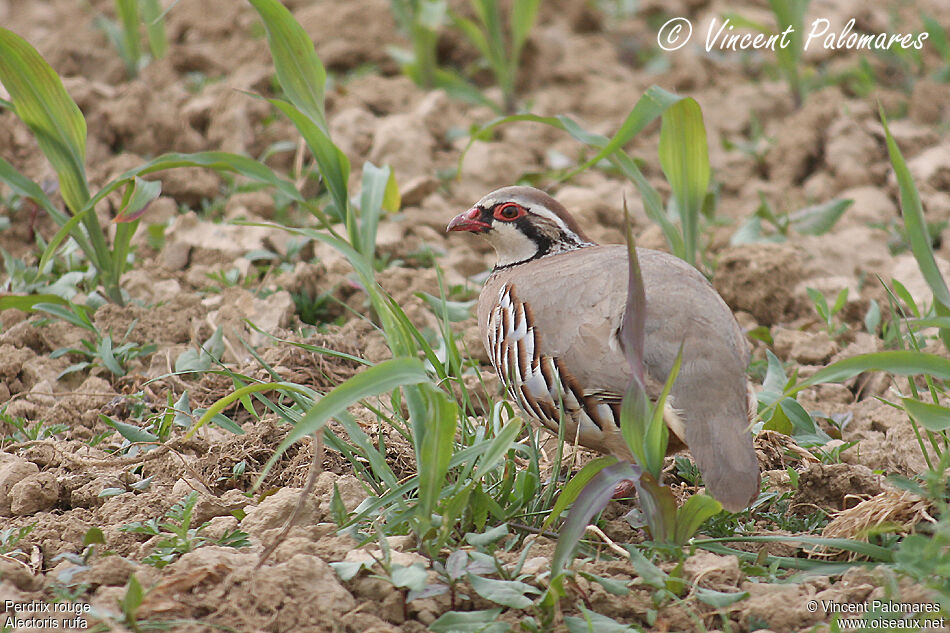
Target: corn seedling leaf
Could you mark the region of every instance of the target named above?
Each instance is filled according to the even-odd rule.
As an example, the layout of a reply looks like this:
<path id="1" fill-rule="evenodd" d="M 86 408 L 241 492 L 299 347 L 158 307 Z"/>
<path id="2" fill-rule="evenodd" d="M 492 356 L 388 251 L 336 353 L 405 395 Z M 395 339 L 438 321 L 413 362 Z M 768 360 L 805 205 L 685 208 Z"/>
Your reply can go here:
<path id="1" fill-rule="evenodd" d="M 902 405 L 906 412 L 917 422 L 922 426 L 931 431 L 938 432 L 944 431 L 950 427 L 950 410 L 946 407 L 935 404 L 924 402 L 911 398 L 901 398 Z"/>
<path id="2" fill-rule="evenodd" d="M 22 174 L 11 163 L 0 157 L 0 181 L 6 183 L 15 194 L 21 197 L 29 199 L 36 203 L 61 225 L 67 221 L 68 216 L 58 210 L 40 186 Z"/>
<path id="3" fill-rule="evenodd" d="M 710 168 L 706 133 L 701 108 L 693 98 L 685 98 L 673 103 L 663 111 L 659 148 L 660 165 L 671 186 L 673 196 L 683 229 L 685 260 L 695 266 L 698 241 L 698 220 L 710 179 Z"/>
<path id="4" fill-rule="evenodd" d="M 822 369 L 793 387 L 785 395 L 792 395 L 803 389 L 818 384 L 843 381 L 867 371 L 882 371 L 905 376 L 922 374 L 945 380 L 950 380 L 950 360 L 933 354 L 921 352 L 900 350 L 880 352 L 859 355 L 836 362 Z"/>
<path id="5" fill-rule="evenodd" d="M 687 543 L 706 520 L 719 513 L 722 509 L 721 503 L 706 494 L 695 494 L 689 497 L 686 501 L 676 512 L 673 542 L 679 545 Z"/>
<path id="6" fill-rule="evenodd" d="M 425 424 L 417 428 L 424 428 L 423 436 L 415 438 L 419 483 L 419 496 L 418 511 L 425 522 L 435 509 L 446 478 L 453 450 L 458 410 L 458 405 L 443 392 L 433 387 L 427 389 L 423 386 L 420 390 L 424 392 L 427 402 Z"/>
<path id="7" fill-rule="evenodd" d="M 149 204 L 160 196 L 162 188 L 162 181 L 146 181 L 135 175 L 127 187 L 122 200 L 119 211 L 113 221 L 117 223 L 130 222 L 140 218 L 145 212 Z"/>
<path id="8" fill-rule="evenodd" d="M 9 93 L 16 114 L 32 131 L 42 151 L 57 173 L 63 198 L 73 212 L 78 213 L 85 205 L 89 197 L 85 173 L 86 123 L 79 108 L 66 91 L 58 75 L 28 42 L 11 31 L 0 27 L 0 81 Z"/>
<path id="9" fill-rule="evenodd" d="M 326 71 L 315 50 L 313 42 L 288 9 L 277 0 L 248 0 L 260 15 L 266 29 L 268 42 L 279 82 L 284 92 L 292 104 L 313 123 L 318 126 L 326 133 L 327 127 L 324 108 L 324 91 L 326 79 Z"/>
<path id="10" fill-rule="evenodd" d="M 349 406 L 363 399 L 382 393 L 391 391 L 401 386 L 426 382 L 428 378 L 422 362 L 414 358 L 394 358 L 375 365 L 350 378 L 336 387 L 315 403 L 301 418 L 276 449 L 265 465 L 255 485 L 255 490 L 259 487 L 265 476 L 284 452 L 294 443 L 305 436 L 313 434 L 321 430 L 328 421 L 342 412 Z"/>

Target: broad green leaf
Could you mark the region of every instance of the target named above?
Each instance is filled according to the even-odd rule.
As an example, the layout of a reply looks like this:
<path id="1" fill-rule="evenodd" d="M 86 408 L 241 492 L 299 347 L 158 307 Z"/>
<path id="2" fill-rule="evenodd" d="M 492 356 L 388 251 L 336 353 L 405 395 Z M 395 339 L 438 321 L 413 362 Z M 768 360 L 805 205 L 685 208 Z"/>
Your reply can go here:
<path id="1" fill-rule="evenodd" d="M 26 123 L 36 138 L 41 150 L 57 173 L 63 198 L 74 213 L 78 213 L 85 205 L 89 197 L 85 173 L 86 123 L 81 111 L 66 91 L 58 75 L 28 42 L 11 31 L 0 27 L 0 80 L 9 94 L 17 116 Z"/>
<path id="2" fill-rule="evenodd" d="M 946 407 L 935 404 L 924 402 L 911 398 L 901 398 L 903 408 L 912 418 L 922 426 L 931 431 L 938 432 L 944 431 L 950 427 L 950 410 Z"/>
<path id="3" fill-rule="evenodd" d="M 737 602 L 746 598 L 750 595 L 747 591 L 730 592 L 723 592 L 701 587 L 697 587 L 695 591 L 696 597 L 702 602 L 718 609 L 723 609 Z"/>
<path id="4" fill-rule="evenodd" d="M 841 216 L 853 203 L 853 199 L 837 199 L 822 204 L 806 207 L 790 214 L 788 219 L 792 227 L 799 233 L 811 235 L 823 235 L 831 229 Z"/>
<path id="5" fill-rule="evenodd" d="M 416 358 L 396 358 L 384 361 L 357 374 L 339 385 L 314 404 L 301 418 L 276 449 L 265 465 L 255 485 L 255 490 L 276 462 L 291 445 L 303 437 L 319 432 L 329 420 L 360 400 L 392 390 L 403 385 L 417 384 L 428 380 L 423 364 Z"/>
<path id="6" fill-rule="evenodd" d="M 482 597 L 494 603 L 512 608 L 521 609 L 527 608 L 533 604 L 533 600 L 527 594 L 541 594 L 540 590 L 533 586 L 519 581 L 499 580 L 468 574 L 467 578 L 474 591 Z"/>
<path id="7" fill-rule="evenodd" d="M 502 610 L 501 608 L 475 611 L 447 611 L 429 625 L 429 630 L 435 633 L 504 633 L 510 630 L 508 623 L 496 621 Z"/>
<path id="8" fill-rule="evenodd" d="M 629 553 L 631 563 L 637 575 L 637 580 L 648 586 L 658 589 L 665 588 L 668 574 L 661 569 L 645 557 L 635 545 L 629 544 L 624 547 Z"/>
<path id="9" fill-rule="evenodd" d="M 0 297 L 0 311 L 12 308 L 27 312 L 37 310 L 36 305 L 43 303 L 64 306 L 68 305 L 67 301 L 59 296 L 50 294 L 32 295 L 24 295 L 2 294 Z"/>
<path id="10" fill-rule="evenodd" d="M 115 429 L 126 439 L 131 442 L 156 442 L 160 438 L 152 433 L 134 425 L 116 421 L 105 415 L 101 414 L 98 417 L 104 422 Z"/>
<path id="11" fill-rule="evenodd" d="M 683 229 L 686 261 L 695 266 L 698 243 L 698 220 L 710 178 L 710 168 L 706 132 L 700 106 L 693 98 L 685 98 L 672 104 L 663 111 L 659 148 L 660 165 L 670 184 Z"/>
<path id="12" fill-rule="evenodd" d="M 609 617 L 586 608 L 582 604 L 578 606 L 583 617 L 571 616 L 566 616 L 563 621 L 569 633 L 636 633 L 640 630 L 632 626 L 617 621 Z"/>
<path id="13" fill-rule="evenodd" d="M 477 466 L 479 473 L 484 474 L 490 472 L 512 447 L 523 426 L 521 419 L 515 419 L 508 422 L 497 436 L 487 442 L 490 443 L 488 448 L 482 455 L 477 462 Z"/>
<path id="14" fill-rule="evenodd" d="M 687 543 L 706 520 L 719 513 L 722 509 L 721 503 L 706 494 L 694 494 L 677 510 L 676 515 L 673 542 L 681 545 Z"/>
<path id="15" fill-rule="evenodd" d="M 361 252 L 368 257 L 372 257 L 375 251 L 378 220 L 385 210 L 395 211 L 399 209 L 399 195 L 394 174 L 388 166 L 380 168 L 367 161 L 363 164 L 362 185 L 360 195 L 360 221 L 358 243 Z"/>
<path id="16" fill-rule="evenodd" d="M 150 203 L 159 197 L 162 187 L 161 181 L 147 181 L 135 176 L 127 187 L 120 206 L 119 211 L 113 221 L 117 223 L 133 221 L 141 217 Z"/>
<path id="17" fill-rule="evenodd" d="M 913 351 L 887 351 L 859 355 L 836 362 L 820 370 L 794 387 L 788 395 L 817 384 L 843 381 L 867 371 L 883 371 L 904 376 L 922 374 L 945 380 L 950 380 L 950 360 L 933 354 Z"/>
<path id="18" fill-rule="evenodd" d="M 478 299 L 467 301 L 449 301 L 425 292 L 416 292 L 416 296 L 424 300 L 437 316 L 443 315 L 443 309 L 449 321 L 454 322 L 462 321 L 472 316 L 472 310 Z"/>
<path id="19" fill-rule="evenodd" d="M 571 176 L 584 170 L 617 151 L 671 106 L 684 98 L 653 85 L 640 98 L 612 138 L 606 143 L 602 145 L 602 149 L 582 166 L 572 172 Z"/>
<path id="20" fill-rule="evenodd" d="M 16 195 L 33 201 L 49 214 L 59 224 L 63 224 L 69 217 L 58 210 L 40 186 L 22 174 L 11 163 L 0 157 L 0 182 L 6 183 Z"/>
<path id="21" fill-rule="evenodd" d="M 540 5 L 540 0 L 514 0 L 512 5 L 510 17 L 510 28 L 512 40 L 512 61 L 514 66 L 517 67 L 521 50 L 535 22 Z"/>
<path id="22" fill-rule="evenodd" d="M 105 367 L 116 376 L 125 376 L 125 371 L 114 356 L 112 341 L 110 336 L 106 334 L 99 342 L 97 351 L 97 355 L 100 359 Z"/>
<path id="23" fill-rule="evenodd" d="M 424 566 L 420 563 L 416 563 L 409 566 L 397 565 L 392 566 L 391 581 L 395 587 L 406 588 L 416 591 L 420 591 L 425 587 L 427 578 L 427 572 Z"/>
<path id="24" fill-rule="evenodd" d="M 289 101 L 301 112 L 326 133 L 327 127 L 324 106 L 324 90 L 326 79 L 326 71 L 315 50 L 313 42 L 287 8 L 277 0 L 248 0 L 260 15 L 266 29 L 268 42 L 279 82 Z"/>
<path id="25" fill-rule="evenodd" d="M 771 350 L 766 350 L 767 362 L 767 370 L 762 389 L 757 395 L 759 402 L 767 405 L 777 401 L 782 397 L 788 379 L 781 362 Z"/>

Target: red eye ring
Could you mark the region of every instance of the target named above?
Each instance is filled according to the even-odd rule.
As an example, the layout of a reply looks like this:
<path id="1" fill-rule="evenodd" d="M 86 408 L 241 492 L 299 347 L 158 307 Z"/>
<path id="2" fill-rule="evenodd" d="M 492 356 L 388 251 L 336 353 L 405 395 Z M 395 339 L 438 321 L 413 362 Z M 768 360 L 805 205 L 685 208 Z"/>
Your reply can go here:
<path id="1" fill-rule="evenodd" d="M 497 206 L 493 214 L 495 219 L 502 221 L 512 221 L 522 217 L 525 213 L 525 209 L 516 203 L 510 202 Z"/>

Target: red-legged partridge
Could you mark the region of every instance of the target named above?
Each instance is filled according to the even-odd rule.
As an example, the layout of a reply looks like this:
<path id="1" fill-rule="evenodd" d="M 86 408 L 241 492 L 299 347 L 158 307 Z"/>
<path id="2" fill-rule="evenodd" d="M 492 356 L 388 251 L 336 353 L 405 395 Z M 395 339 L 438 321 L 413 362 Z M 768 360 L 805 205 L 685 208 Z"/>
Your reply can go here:
<path id="1" fill-rule="evenodd" d="M 561 419 L 566 424 L 565 437 L 593 450 L 633 460 L 619 430 L 620 404 L 633 375 L 617 338 L 626 304 L 628 270 L 627 251 L 624 245 L 599 245 L 589 240 L 563 206 L 542 191 L 528 187 L 506 187 L 491 193 L 449 223 L 447 231 L 468 231 L 484 235 L 496 250 L 497 262 L 480 295 L 477 314 L 482 338 L 494 368 L 510 396 L 528 416 L 556 434 Z M 683 354 L 681 369 L 672 388 L 667 414 L 671 451 L 687 446 L 699 467 L 709 492 L 731 511 L 740 511 L 754 499 L 759 489 L 759 468 L 750 433 L 746 369 L 750 357 L 745 337 L 727 305 L 699 271 L 668 253 L 638 248 L 646 299 L 644 362 L 649 395 L 655 399 L 672 368 L 682 342 Z"/>

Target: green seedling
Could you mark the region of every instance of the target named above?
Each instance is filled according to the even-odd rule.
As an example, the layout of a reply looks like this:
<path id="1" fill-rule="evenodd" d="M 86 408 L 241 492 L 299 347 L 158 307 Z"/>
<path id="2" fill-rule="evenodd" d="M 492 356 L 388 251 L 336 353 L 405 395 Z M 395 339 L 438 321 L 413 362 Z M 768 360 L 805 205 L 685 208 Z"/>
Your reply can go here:
<path id="1" fill-rule="evenodd" d="M 822 235 L 831 230 L 853 201 L 849 199 L 838 199 L 816 205 L 805 207 L 794 212 L 776 213 L 770 202 L 760 192 L 760 204 L 755 213 L 742 223 L 729 240 L 732 245 L 751 243 L 783 243 L 790 237 L 793 231 L 798 234 L 815 236 Z"/>
<path id="2" fill-rule="evenodd" d="M 164 537 L 155 544 L 152 552 L 141 562 L 160 568 L 166 566 L 184 554 L 206 545 L 216 545 L 237 548 L 250 546 L 247 534 L 237 529 L 231 530 L 217 539 L 210 539 L 200 534 L 207 528 L 208 522 L 192 528 L 193 511 L 198 501 L 198 492 L 192 491 L 182 500 L 174 505 L 162 518 L 130 523 L 118 528 L 124 532 Z"/>
<path id="3" fill-rule="evenodd" d="M 837 294 L 833 304 L 830 308 L 823 294 L 814 288 L 808 287 L 806 291 L 813 303 L 813 305 L 818 316 L 824 324 L 828 335 L 836 339 L 846 332 L 848 328 L 846 324 L 840 322 L 837 317 L 846 304 L 848 297 L 848 288 L 844 288 Z"/>
<path id="4" fill-rule="evenodd" d="M 489 106 L 497 111 L 510 113 L 516 110 L 516 87 L 522 52 L 526 41 L 535 22 L 540 4 L 540 0 L 515 0 L 508 5 L 507 16 L 499 0 L 470 0 L 470 6 L 474 15 L 474 20 L 451 10 L 445 0 L 391 0 L 392 11 L 401 30 L 412 42 L 412 51 L 395 48 L 389 51 L 402 66 L 404 72 L 423 88 L 440 88 L 456 98 Z M 438 35 L 450 26 L 454 26 L 481 54 L 479 64 L 491 71 L 502 93 L 502 104 L 495 104 L 483 95 L 475 85 L 453 70 L 439 66 L 437 56 Z"/>
<path id="5" fill-rule="evenodd" d="M 5 403 L 0 410 L 0 425 L 5 425 L 13 428 L 13 432 L 4 439 L 14 442 L 28 442 L 46 439 L 64 433 L 70 429 L 66 424 L 47 424 L 40 420 L 31 424 L 24 418 L 6 413 L 9 403 Z"/>
<path id="6" fill-rule="evenodd" d="M 735 14 L 726 16 L 736 27 L 752 29 L 768 36 L 773 36 L 785 34 L 787 45 L 776 47 L 775 53 L 779 71 L 787 81 L 796 107 L 800 107 L 804 102 L 809 87 L 801 73 L 804 49 L 803 34 L 806 33 L 804 19 L 810 0 L 769 0 L 768 4 L 775 19 L 775 29 Z"/>
<path id="7" fill-rule="evenodd" d="M 502 92 L 503 98 L 502 108 L 507 114 L 516 110 L 516 86 L 520 60 L 524 45 L 536 19 L 541 0 L 512 0 L 506 22 L 503 16 L 500 0 L 471 0 L 471 6 L 476 16 L 475 21 L 456 14 L 451 15 L 456 26 L 479 51 L 491 70 Z"/>
<path id="8" fill-rule="evenodd" d="M 119 284 L 132 259 L 131 240 L 148 205 L 161 194 L 161 182 L 142 179 L 145 175 L 177 167 L 202 167 L 238 173 L 252 182 L 273 186 L 294 201 L 304 202 L 293 184 L 279 177 L 265 165 L 244 156 L 222 152 L 203 152 L 192 154 L 165 154 L 123 173 L 92 195 L 85 168 L 86 121 L 53 69 L 28 42 L 9 30 L 0 28 L 0 81 L 10 95 L 10 101 L 0 102 L 0 106 L 10 109 L 26 124 L 37 140 L 42 152 L 57 173 L 60 193 L 68 211 L 61 210 L 38 184 L 28 179 L 7 161 L 0 159 L 0 180 L 18 196 L 32 201 L 55 221 L 60 229 L 49 242 L 37 268 L 43 272 L 61 244 L 68 240 L 74 241 L 91 265 L 107 299 L 121 305 L 127 300 Z M 115 191 L 124 192 L 114 215 L 115 233 L 111 241 L 96 212 L 96 207 Z M 48 298 L 5 298 L 4 308 L 16 301 L 16 307 L 26 310 Z"/>
<path id="9" fill-rule="evenodd" d="M 159 0 L 115 0 L 115 9 L 118 20 L 114 21 L 104 16 L 98 16 L 95 21 L 96 25 L 102 29 L 119 54 L 126 66 L 127 74 L 132 79 L 153 59 L 160 59 L 166 54 L 168 45 L 165 31 L 164 16 Z M 140 28 L 144 24 L 151 56 L 146 55 L 142 48 Z"/>

